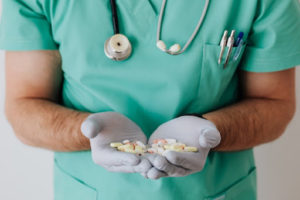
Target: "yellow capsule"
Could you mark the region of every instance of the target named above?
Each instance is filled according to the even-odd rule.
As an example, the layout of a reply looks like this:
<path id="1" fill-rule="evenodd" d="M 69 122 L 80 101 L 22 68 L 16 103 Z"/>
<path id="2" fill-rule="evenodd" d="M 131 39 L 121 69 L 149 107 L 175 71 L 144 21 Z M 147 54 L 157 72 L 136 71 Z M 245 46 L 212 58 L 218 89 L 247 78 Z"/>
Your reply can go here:
<path id="1" fill-rule="evenodd" d="M 173 149 L 173 145 L 171 144 L 167 144 L 163 146 L 164 148 L 164 149 L 168 150 L 172 150 Z"/>
<path id="2" fill-rule="evenodd" d="M 118 146 L 117 149 L 120 151 L 124 151 L 125 150 L 125 146 L 124 148 L 125 145 L 120 145 L 122 146 Z"/>
<path id="3" fill-rule="evenodd" d="M 197 152 L 198 151 L 197 147 L 187 146 L 184 148 L 185 151 L 190 152 Z"/>
<path id="4" fill-rule="evenodd" d="M 140 152 L 144 152 L 144 149 L 140 146 L 135 146 L 135 150 Z"/>
<path id="5" fill-rule="evenodd" d="M 136 151 L 132 149 L 126 148 L 125 147 L 125 152 L 130 153 L 136 153 Z"/>
<path id="6" fill-rule="evenodd" d="M 126 149 L 129 149 L 134 150 L 134 146 L 131 144 L 126 144 L 124 145 L 116 147 L 118 148 L 118 150 L 122 151 L 126 151 Z"/>
<path id="7" fill-rule="evenodd" d="M 133 150 L 134 150 L 135 146 L 131 143 L 129 143 L 125 145 L 124 144 L 125 148 L 127 148 Z"/>
<path id="8" fill-rule="evenodd" d="M 173 145 L 178 146 L 183 147 L 181 146 L 185 147 L 187 145 L 183 143 L 176 143 Z"/>
<path id="9" fill-rule="evenodd" d="M 115 148 L 123 145 L 122 143 L 111 143 L 110 146 Z"/>
<path id="10" fill-rule="evenodd" d="M 185 146 L 180 145 L 172 144 L 170 145 L 164 145 L 164 149 L 168 150 L 177 151 L 183 151 L 184 147 Z"/>

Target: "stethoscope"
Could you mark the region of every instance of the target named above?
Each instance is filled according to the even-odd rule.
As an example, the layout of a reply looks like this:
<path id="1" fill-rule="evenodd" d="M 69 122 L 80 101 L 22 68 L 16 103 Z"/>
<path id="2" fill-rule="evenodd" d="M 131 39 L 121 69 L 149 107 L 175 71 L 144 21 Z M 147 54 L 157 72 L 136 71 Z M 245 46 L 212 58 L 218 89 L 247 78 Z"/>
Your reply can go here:
<path id="1" fill-rule="evenodd" d="M 127 59 L 131 55 L 132 51 L 132 46 L 128 38 L 124 35 L 119 32 L 118 17 L 117 12 L 117 8 L 115 0 L 110 0 L 112 16 L 114 35 L 106 40 L 104 47 L 104 51 L 107 57 L 113 60 L 119 61 Z M 172 45 L 170 48 L 167 48 L 166 44 L 162 41 L 160 35 L 161 35 L 162 21 L 165 10 L 166 0 L 163 0 L 161 8 L 157 27 L 156 42 L 156 46 L 161 50 L 171 55 L 177 55 L 181 54 L 188 48 L 191 43 L 195 38 L 202 24 L 207 13 L 208 7 L 211 0 L 206 0 L 205 5 L 198 23 L 194 31 L 182 49 L 181 48 L 180 44 L 177 43 Z"/>

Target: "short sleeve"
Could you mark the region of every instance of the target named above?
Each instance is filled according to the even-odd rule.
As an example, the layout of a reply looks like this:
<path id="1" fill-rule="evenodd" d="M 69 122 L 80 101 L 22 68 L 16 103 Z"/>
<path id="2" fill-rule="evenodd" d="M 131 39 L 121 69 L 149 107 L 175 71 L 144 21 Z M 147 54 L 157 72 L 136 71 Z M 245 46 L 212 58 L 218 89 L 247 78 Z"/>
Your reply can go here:
<path id="1" fill-rule="evenodd" d="M 294 67 L 300 64 L 300 4 L 298 0 L 259 0 L 257 14 L 247 41 L 247 45 L 241 64 L 241 69 L 254 72 L 267 72 L 278 71 Z"/>
<path id="2" fill-rule="evenodd" d="M 52 50 L 57 49 L 57 45 L 54 41 L 52 36 L 51 25 L 43 14 L 41 6 L 36 3 L 38 1 L 26 0 L 2 0 L 2 15 L 0 25 L 0 49 L 9 50 L 40 50 L 45 49 Z"/>

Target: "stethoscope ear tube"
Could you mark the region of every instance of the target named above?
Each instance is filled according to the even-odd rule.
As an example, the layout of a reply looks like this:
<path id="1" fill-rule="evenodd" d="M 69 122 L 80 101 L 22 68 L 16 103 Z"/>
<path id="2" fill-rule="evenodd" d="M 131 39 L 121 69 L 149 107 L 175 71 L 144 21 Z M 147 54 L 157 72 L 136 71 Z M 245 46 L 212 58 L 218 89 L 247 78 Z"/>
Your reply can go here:
<path id="1" fill-rule="evenodd" d="M 105 55 L 109 58 L 113 60 L 119 61 L 127 59 L 131 54 L 132 50 L 132 47 L 130 42 L 126 36 L 122 34 L 119 33 L 119 26 L 118 21 L 117 8 L 115 0 L 110 0 L 112 16 L 114 35 L 106 40 L 105 44 L 104 45 L 104 49 Z"/>
<path id="2" fill-rule="evenodd" d="M 177 55 L 181 54 L 185 51 L 195 38 L 199 30 L 202 25 L 205 18 L 207 14 L 208 9 L 210 2 L 210 0 L 206 0 L 203 10 L 197 25 L 194 31 L 184 46 L 182 50 L 180 44 L 176 44 L 172 45 L 168 50 L 164 42 L 161 40 L 160 35 L 161 35 L 162 19 L 164 15 L 165 8 L 167 0 L 162 0 L 162 4 L 161 8 L 158 22 L 157 29 L 156 38 L 157 36 L 156 43 L 157 47 L 161 50 L 169 54 L 173 55 Z"/>
<path id="3" fill-rule="evenodd" d="M 119 61 L 124 60 L 130 56 L 132 51 L 132 47 L 128 38 L 124 35 L 119 33 L 118 18 L 116 0 L 110 0 L 112 16 L 114 35 L 106 40 L 104 47 L 104 51 L 107 57 L 111 59 Z M 197 25 L 194 31 L 182 49 L 180 45 L 176 44 L 172 45 L 168 50 L 166 45 L 160 38 L 162 22 L 162 16 L 164 15 L 164 11 L 166 3 L 166 0 L 163 0 L 161 9 L 159 19 L 157 30 L 157 39 L 156 44 L 159 49 L 169 54 L 174 55 L 178 55 L 184 52 L 195 38 L 196 34 L 198 33 L 200 28 L 203 23 L 205 17 L 209 6 L 210 0 L 206 0 L 205 5 Z"/>
<path id="4" fill-rule="evenodd" d="M 118 16 L 117 11 L 116 4 L 115 0 L 110 0 L 112 15 L 113 26 L 114 34 L 118 34 L 119 32 Z"/>

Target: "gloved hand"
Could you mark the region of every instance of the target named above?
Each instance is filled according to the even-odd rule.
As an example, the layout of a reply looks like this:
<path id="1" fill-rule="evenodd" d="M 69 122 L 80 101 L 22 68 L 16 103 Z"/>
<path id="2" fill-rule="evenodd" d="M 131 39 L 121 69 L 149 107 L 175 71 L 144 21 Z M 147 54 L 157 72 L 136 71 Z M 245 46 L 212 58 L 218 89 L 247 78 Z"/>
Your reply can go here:
<path id="1" fill-rule="evenodd" d="M 140 141 L 146 144 L 146 140 L 147 140 L 145 135 L 138 125 L 123 115 L 116 112 L 103 112 L 101 113 L 92 114 L 81 124 L 81 131 L 86 137 L 90 139 L 91 151 L 93 161 L 97 164 L 103 167 L 109 171 L 116 172 L 134 173 L 136 172 L 140 173 L 144 173 L 150 169 L 151 165 L 149 161 L 143 157 L 134 154 L 123 152 L 118 151 L 114 148 L 110 147 L 110 143 L 115 142 L 122 142 L 123 140 Z"/>
<path id="2" fill-rule="evenodd" d="M 149 144 L 152 144 L 155 139 L 160 139 L 173 138 L 180 142 L 185 144 L 189 146 L 193 146 L 198 148 L 198 152 L 177 152 L 168 150 L 164 152 L 163 156 L 156 154 L 148 154 L 147 158 L 153 166 L 148 172 L 142 175 L 151 179 L 157 179 L 164 176 L 175 177 L 185 176 L 202 170 L 205 164 L 207 156 L 211 148 L 215 147 L 220 143 L 221 137 L 219 132 L 214 124 L 210 121 L 199 117 L 191 116 L 182 116 L 171 120 L 159 126 L 154 132 L 151 136 L 149 140 Z"/>

